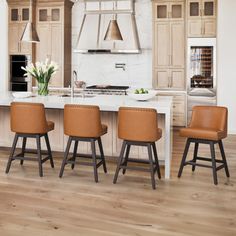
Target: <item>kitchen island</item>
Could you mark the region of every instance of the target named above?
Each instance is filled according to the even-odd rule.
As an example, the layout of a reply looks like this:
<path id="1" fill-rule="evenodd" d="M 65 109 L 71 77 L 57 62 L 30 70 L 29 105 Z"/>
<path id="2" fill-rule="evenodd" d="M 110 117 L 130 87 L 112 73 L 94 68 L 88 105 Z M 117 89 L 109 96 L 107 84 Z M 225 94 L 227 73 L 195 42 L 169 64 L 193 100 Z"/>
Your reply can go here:
<path id="1" fill-rule="evenodd" d="M 65 97 L 58 95 L 38 96 L 34 96 L 27 98 L 19 99 L 13 98 L 11 92 L 0 93 L 0 147 L 11 147 L 14 135 L 10 130 L 10 116 L 9 107 L 12 101 L 23 102 L 28 102 L 43 103 L 46 109 L 47 119 L 55 122 L 55 130 L 49 133 L 50 142 L 53 151 L 64 151 L 67 142 L 67 138 L 63 132 L 63 110 L 65 104 L 96 105 L 100 107 L 102 123 L 106 124 L 108 127 L 108 133 L 102 137 L 103 146 L 106 158 L 119 156 L 122 141 L 117 138 L 117 114 L 119 107 L 123 106 L 128 107 L 155 108 L 158 113 L 158 126 L 162 128 L 163 136 L 157 143 L 158 154 L 160 163 L 165 165 L 165 178 L 170 178 L 170 170 L 172 151 L 172 97 L 156 97 L 148 101 L 135 101 L 128 96 L 110 95 L 96 95 L 83 98 L 81 97 Z M 147 159 L 147 150 L 143 147 L 132 147 L 130 153 L 131 157 Z M 79 143 L 79 152 L 90 153 L 90 146 L 86 143 Z M 27 148 L 36 148 L 35 142 L 29 140 L 27 144 Z M 43 144 L 42 148 L 46 148 Z"/>

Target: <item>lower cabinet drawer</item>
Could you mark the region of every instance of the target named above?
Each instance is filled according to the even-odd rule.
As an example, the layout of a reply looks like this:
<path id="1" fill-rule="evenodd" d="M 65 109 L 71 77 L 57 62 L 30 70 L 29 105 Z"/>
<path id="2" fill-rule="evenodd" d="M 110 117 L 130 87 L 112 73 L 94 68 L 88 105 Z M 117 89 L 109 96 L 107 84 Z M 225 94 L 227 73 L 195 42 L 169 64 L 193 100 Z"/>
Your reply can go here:
<path id="1" fill-rule="evenodd" d="M 173 114 L 173 126 L 185 126 L 186 125 L 185 118 L 185 114 Z"/>

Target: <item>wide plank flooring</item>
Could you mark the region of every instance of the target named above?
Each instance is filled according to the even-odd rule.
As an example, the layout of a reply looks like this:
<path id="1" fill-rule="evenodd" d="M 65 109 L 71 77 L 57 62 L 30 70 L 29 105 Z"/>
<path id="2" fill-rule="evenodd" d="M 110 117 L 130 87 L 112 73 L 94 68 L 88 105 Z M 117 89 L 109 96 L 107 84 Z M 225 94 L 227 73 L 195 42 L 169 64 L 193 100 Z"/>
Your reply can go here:
<path id="1" fill-rule="evenodd" d="M 99 171 L 99 183 L 94 183 L 92 167 L 78 166 L 72 171 L 70 167 L 66 167 L 63 178 L 59 180 L 58 175 L 63 154 L 54 153 L 55 169 L 51 169 L 49 162 L 44 164 L 44 178 L 39 178 L 37 162 L 25 162 L 24 166 L 20 166 L 18 161 L 13 163 L 9 175 L 4 173 L 9 153 L 7 149 L 0 149 L 0 236 L 11 236 L 15 235 L 34 236 L 90 235 L 103 236 L 139 235 L 172 236 L 198 236 L 202 235 L 217 236 L 236 236 L 236 136 L 229 136 L 224 142 L 231 178 L 227 179 L 223 169 L 218 172 L 219 185 L 214 187 L 211 169 L 197 167 L 195 173 L 192 173 L 190 166 L 185 167 L 181 179 L 176 178 L 185 143 L 185 139 L 179 137 L 177 132 L 174 132 L 174 142 L 171 179 L 157 181 L 157 190 L 152 190 L 149 173 L 128 170 L 125 176 L 120 175 L 116 185 L 112 184 L 116 163 L 112 160 L 107 160 L 109 174 L 104 174 L 101 167 Z M 209 154 L 208 147 L 204 146 L 199 148 L 202 155 Z M 220 149 L 216 149 L 218 156 Z M 164 172 L 162 168 L 162 177 Z"/>

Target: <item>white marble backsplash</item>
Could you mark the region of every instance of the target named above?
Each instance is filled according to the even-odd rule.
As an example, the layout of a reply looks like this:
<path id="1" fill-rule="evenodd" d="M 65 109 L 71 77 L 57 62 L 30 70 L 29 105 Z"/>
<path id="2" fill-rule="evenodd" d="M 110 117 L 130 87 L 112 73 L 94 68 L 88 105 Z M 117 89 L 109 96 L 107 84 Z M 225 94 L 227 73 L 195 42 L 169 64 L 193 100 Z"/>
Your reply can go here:
<path id="1" fill-rule="evenodd" d="M 136 14 L 136 19 L 139 37 L 142 53 L 140 54 L 84 54 L 72 53 L 72 69 L 77 71 L 79 80 L 84 80 L 88 85 L 97 84 L 126 85 L 133 87 L 152 87 L 152 9 L 150 0 L 137 0 L 135 4 Z M 73 6 L 72 15 L 72 45 L 75 47 L 83 15 L 83 4 L 78 2 Z M 125 63 L 125 72 L 123 69 L 115 68 L 115 63 Z M 94 22 L 94 30 L 97 31 L 97 22 Z"/>

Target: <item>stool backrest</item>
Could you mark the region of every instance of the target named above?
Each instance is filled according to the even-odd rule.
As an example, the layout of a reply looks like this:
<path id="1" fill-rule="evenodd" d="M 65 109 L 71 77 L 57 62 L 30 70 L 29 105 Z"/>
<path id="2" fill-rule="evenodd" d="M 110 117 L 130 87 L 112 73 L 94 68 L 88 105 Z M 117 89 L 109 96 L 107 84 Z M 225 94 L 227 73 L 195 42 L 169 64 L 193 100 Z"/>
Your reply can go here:
<path id="1" fill-rule="evenodd" d="M 141 108 L 137 108 L 121 107 L 119 108 L 118 119 L 118 137 L 121 139 L 135 141 L 148 141 L 146 142 L 156 141 L 158 125 L 157 116 L 157 112 L 155 109 Z"/>
<path id="2" fill-rule="evenodd" d="M 221 131 L 225 131 L 227 134 L 227 127 L 228 111 L 226 107 L 214 106 L 194 106 L 193 109 L 191 121 L 189 126 L 193 128 L 207 128 Z"/>
<path id="3" fill-rule="evenodd" d="M 44 105 L 40 103 L 35 103 L 17 102 L 13 102 L 11 103 L 10 112 L 10 116 L 11 130 L 14 132 L 18 133 L 37 134 L 47 133 L 47 123 L 45 113 Z"/>
<path id="4" fill-rule="evenodd" d="M 69 136 L 86 137 L 98 137 L 100 136 L 102 131 L 102 127 L 100 115 L 100 111 L 98 106 L 80 105 L 68 105 L 70 104 L 64 106 L 64 133 Z"/>

